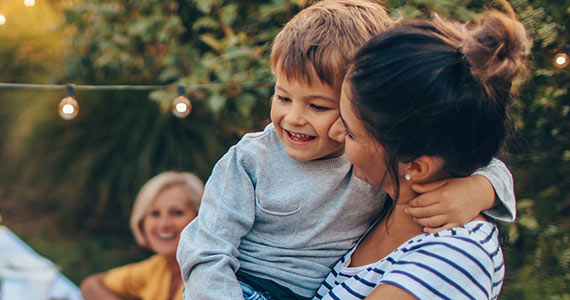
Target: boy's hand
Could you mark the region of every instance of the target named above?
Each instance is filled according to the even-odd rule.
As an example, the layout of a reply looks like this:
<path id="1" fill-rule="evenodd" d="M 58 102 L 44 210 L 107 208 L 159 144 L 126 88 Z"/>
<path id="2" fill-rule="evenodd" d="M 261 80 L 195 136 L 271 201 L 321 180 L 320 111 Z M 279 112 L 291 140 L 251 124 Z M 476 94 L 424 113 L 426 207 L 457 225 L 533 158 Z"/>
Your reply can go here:
<path id="1" fill-rule="evenodd" d="M 486 178 L 480 175 L 473 175 L 473 176 L 461 178 L 450 178 L 426 184 L 416 184 L 412 185 L 412 189 L 420 195 L 409 202 L 409 207 L 405 210 L 408 215 L 414 217 L 415 222 L 424 227 L 425 232 L 433 233 L 465 224 L 477 216 L 483 211 L 492 208 L 495 204 L 495 193 L 492 185 Z"/>

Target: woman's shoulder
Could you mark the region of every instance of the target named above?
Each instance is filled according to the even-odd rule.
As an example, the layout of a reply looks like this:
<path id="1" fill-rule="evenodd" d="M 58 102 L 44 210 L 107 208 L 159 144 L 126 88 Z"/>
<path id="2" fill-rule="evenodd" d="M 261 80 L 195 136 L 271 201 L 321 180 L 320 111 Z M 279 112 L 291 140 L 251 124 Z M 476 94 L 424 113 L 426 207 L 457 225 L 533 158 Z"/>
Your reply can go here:
<path id="1" fill-rule="evenodd" d="M 468 277 L 485 278 L 502 277 L 494 274 L 504 269 L 503 257 L 498 237 L 498 230 L 495 224 L 484 221 L 474 221 L 459 227 L 446 230 L 433 234 L 424 234 L 411 239 L 403 244 L 388 256 L 383 263 L 376 265 L 388 269 L 402 269 L 404 264 L 413 263 L 431 272 L 444 274 L 443 277 L 458 272 Z"/>
<path id="2" fill-rule="evenodd" d="M 147 267 L 155 268 L 161 266 L 165 266 L 166 268 L 167 264 L 166 261 L 164 257 L 158 254 L 155 254 L 150 257 L 137 263 L 138 264 L 141 266 L 149 266 Z"/>
<path id="3" fill-rule="evenodd" d="M 121 274 L 121 275 L 129 273 L 135 275 L 139 275 L 144 276 L 149 275 L 153 273 L 158 269 L 167 268 L 166 260 L 160 255 L 156 254 L 141 261 L 131 263 L 111 269 L 107 273 L 112 275 L 115 274 Z"/>
<path id="4" fill-rule="evenodd" d="M 121 295 L 139 296 L 142 290 L 143 290 L 152 282 L 157 281 L 157 277 L 165 276 L 165 272 L 168 270 L 165 259 L 159 255 L 154 255 L 142 261 L 132 263 L 111 269 L 105 273 L 104 284 L 109 290 Z"/>
<path id="5" fill-rule="evenodd" d="M 467 242 L 479 245 L 483 247 L 490 245 L 494 247 L 499 246 L 499 234 L 498 227 L 493 223 L 486 221 L 473 221 L 461 226 L 453 228 L 437 233 L 429 235 L 429 238 L 438 241 L 450 243 L 462 243 Z"/>
<path id="6" fill-rule="evenodd" d="M 432 247 L 441 247 L 460 252 L 467 251 L 472 248 L 476 248 L 485 252 L 494 251 L 499 247 L 499 234 L 497 226 L 492 223 L 484 221 L 473 221 L 461 226 L 449 229 L 436 233 L 432 233 L 419 235 L 409 240 L 399 248 L 404 253 L 417 250 L 421 248 Z"/>

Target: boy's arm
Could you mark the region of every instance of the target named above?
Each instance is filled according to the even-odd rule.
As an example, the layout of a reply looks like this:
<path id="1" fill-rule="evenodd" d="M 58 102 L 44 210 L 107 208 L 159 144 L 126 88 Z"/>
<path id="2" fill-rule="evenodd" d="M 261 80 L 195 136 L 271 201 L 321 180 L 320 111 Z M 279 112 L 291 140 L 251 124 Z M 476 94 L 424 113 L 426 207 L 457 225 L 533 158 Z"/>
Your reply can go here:
<path id="1" fill-rule="evenodd" d="M 405 210 L 408 214 L 414 217 L 417 223 L 425 227 L 425 232 L 435 232 L 445 229 L 465 224 L 482 212 L 495 219 L 503 221 L 514 221 L 516 214 L 516 204 L 512 176 L 507 167 L 500 160 L 494 159 L 487 166 L 477 171 L 471 177 L 447 179 L 424 185 L 416 185 L 412 187 L 415 191 L 422 194 L 410 202 L 410 206 Z"/>
<path id="2" fill-rule="evenodd" d="M 489 165 L 476 171 L 473 175 L 479 175 L 483 176 L 491 183 L 498 201 L 493 201 L 498 205 L 495 205 L 482 212 L 492 218 L 502 221 L 509 222 L 514 222 L 516 215 L 516 199 L 514 191 L 514 184 L 511 172 L 503 162 L 495 158 L 493 158 Z"/>
<path id="3" fill-rule="evenodd" d="M 216 164 L 206 184 L 198 216 L 182 231 L 177 253 L 177 257 L 181 270 L 185 288 L 184 299 L 243 299 L 242 290 L 236 278 L 235 273 L 239 268 L 238 255 L 238 247 L 242 238 L 250 229 L 253 223 L 255 212 L 254 188 L 251 180 L 243 165 L 241 158 L 235 146 Z"/>

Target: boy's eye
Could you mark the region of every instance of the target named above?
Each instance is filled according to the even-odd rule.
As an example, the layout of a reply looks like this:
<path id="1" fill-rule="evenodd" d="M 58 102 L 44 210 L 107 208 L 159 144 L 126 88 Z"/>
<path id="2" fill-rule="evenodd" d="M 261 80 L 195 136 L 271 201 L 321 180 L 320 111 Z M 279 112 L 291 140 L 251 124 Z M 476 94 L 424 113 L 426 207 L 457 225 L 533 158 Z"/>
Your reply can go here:
<path id="1" fill-rule="evenodd" d="M 281 101 L 284 102 L 290 102 L 291 100 L 290 98 L 277 95 L 276 94 L 276 98 Z"/>
<path id="2" fill-rule="evenodd" d="M 157 210 L 153 210 L 149 212 L 149 216 L 156 217 L 160 216 L 160 212 Z"/>
<path id="3" fill-rule="evenodd" d="M 316 110 L 319 111 L 325 111 L 330 109 L 329 107 L 323 106 L 312 104 L 311 103 L 311 107 Z"/>

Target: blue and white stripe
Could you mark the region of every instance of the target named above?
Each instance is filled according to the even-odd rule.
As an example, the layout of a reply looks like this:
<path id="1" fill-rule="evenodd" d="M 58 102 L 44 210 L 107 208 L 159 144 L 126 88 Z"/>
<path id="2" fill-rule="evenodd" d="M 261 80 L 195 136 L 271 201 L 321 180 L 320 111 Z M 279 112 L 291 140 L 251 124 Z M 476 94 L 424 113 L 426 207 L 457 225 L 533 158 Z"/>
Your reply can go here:
<path id="1" fill-rule="evenodd" d="M 314 299 L 364 299 L 379 284 L 389 284 L 400 287 L 420 299 L 496 299 L 500 292 L 504 278 L 505 270 L 503 255 L 498 240 L 498 231 L 495 225 L 481 221 L 474 221 L 463 226 L 433 234 L 423 234 L 410 239 L 382 260 L 364 267 L 348 267 L 346 262 L 350 260 L 351 251 L 339 261 L 318 291 Z"/>

